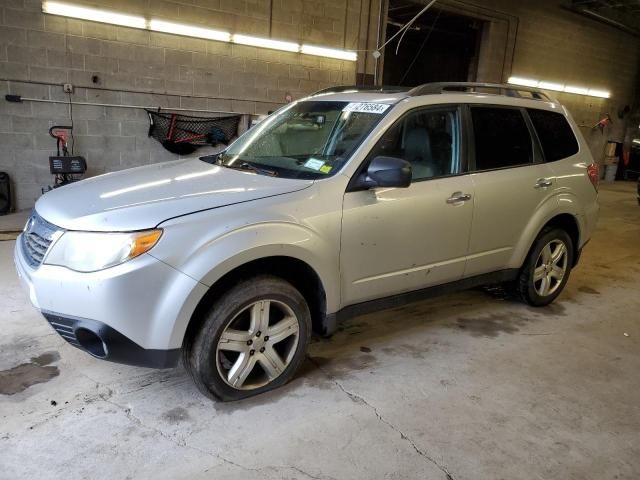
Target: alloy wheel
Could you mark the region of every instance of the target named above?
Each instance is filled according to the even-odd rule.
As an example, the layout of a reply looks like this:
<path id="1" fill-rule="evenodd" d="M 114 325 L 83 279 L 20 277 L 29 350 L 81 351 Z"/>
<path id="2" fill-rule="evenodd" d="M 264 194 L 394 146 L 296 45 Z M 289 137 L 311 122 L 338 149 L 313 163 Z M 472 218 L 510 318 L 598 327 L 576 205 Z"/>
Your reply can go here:
<path id="1" fill-rule="evenodd" d="M 568 263 L 568 248 L 562 240 L 555 239 L 551 241 L 542 249 L 536 262 L 533 274 L 533 282 L 534 288 L 538 295 L 545 297 L 554 294 L 562 283 L 567 271 Z"/>
<path id="2" fill-rule="evenodd" d="M 225 327 L 218 342 L 216 350 L 216 364 L 223 381 L 233 388 L 241 390 L 249 390 L 261 387 L 273 381 L 283 373 L 291 362 L 295 354 L 299 338 L 299 322 L 293 310 L 283 302 L 272 299 L 263 299 L 250 304 L 238 313 Z"/>

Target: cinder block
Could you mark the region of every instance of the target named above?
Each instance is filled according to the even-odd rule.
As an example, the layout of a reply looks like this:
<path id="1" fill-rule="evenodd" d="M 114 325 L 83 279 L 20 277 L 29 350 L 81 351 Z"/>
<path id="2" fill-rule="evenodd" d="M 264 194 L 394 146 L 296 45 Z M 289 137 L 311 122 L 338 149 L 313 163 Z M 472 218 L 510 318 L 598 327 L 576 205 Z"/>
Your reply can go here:
<path id="1" fill-rule="evenodd" d="M 83 22 L 82 31 L 82 36 L 88 38 L 108 40 L 117 40 L 116 27 L 112 25 L 94 22 Z"/>
<path id="2" fill-rule="evenodd" d="M 22 28 L 18 28 L 2 25 L 0 28 L 0 44 L 17 45 L 27 45 L 27 39 L 26 30 Z"/>
<path id="3" fill-rule="evenodd" d="M 45 47 L 50 49 L 65 50 L 65 36 L 62 34 L 47 32 L 32 30 L 26 30 L 27 42 L 30 47 Z"/>
<path id="4" fill-rule="evenodd" d="M 0 146 L 1 144 L 4 151 L 21 151 L 33 148 L 34 143 L 32 134 L 22 133 L 0 133 Z"/>
<path id="5" fill-rule="evenodd" d="M 29 68 L 29 79 L 32 80 L 41 82 L 62 83 L 67 82 L 69 77 L 68 70 L 60 68 L 41 67 L 31 66 Z"/>
<path id="6" fill-rule="evenodd" d="M 189 66 L 193 65 L 194 53 L 180 50 L 165 49 L 165 63 L 170 65 Z M 196 55 L 202 55 L 201 53 Z"/>
<path id="7" fill-rule="evenodd" d="M 107 52 L 102 53 L 102 46 L 103 42 L 100 40 L 92 38 L 88 38 L 77 36 L 68 35 L 66 38 L 67 44 L 66 42 L 67 49 L 74 53 L 90 55 L 96 55 L 107 54 Z"/>
<path id="8" fill-rule="evenodd" d="M 87 135 L 102 135 L 117 136 L 121 135 L 120 126 L 120 122 L 116 121 L 108 121 L 103 118 L 99 120 L 91 119 L 87 120 Z"/>
<path id="9" fill-rule="evenodd" d="M 77 54 L 62 50 L 55 50 L 47 49 L 47 66 L 60 68 L 84 70 L 85 66 L 85 57 L 81 54 Z"/>
<path id="10" fill-rule="evenodd" d="M 0 65 L 0 76 L 7 79 L 24 80 L 29 80 L 29 72 L 28 65 L 20 63 L 6 62 L 2 62 Z"/>
<path id="11" fill-rule="evenodd" d="M 135 56 L 135 50 L 131 48 L 131 46 L 123 43 L 110 41 L 100 41 L 101 49 L 98 53 L 105 57 L 129 60 L 133 60 Z"/>
<path id="12" fill-rule="evenodd" d="M 117 41 L 133 44 L 148 46 L 150 45 L 150 32 L 143 30 L 136 29 L 124 27 L 115 27 L 115 37 Z M 153 4 L 157 2 L 149 2 Z"/>
<path id="13" fill-rule="evenodd" d="M 35 13 L 30 11 L 13 9 L 7 7 L 4 11 L 4 23 L 11 26 L 28 28 L 35 30 L 44 30 L 44 14 L 40 13 Z"/>
<path id="14" fill-rule="evenodd" d="M 45 15 L 45 31 L 67 34 L 82 36 L 82 22 L 79 20 L 65 18 L 52 15 Z"/>
<path id="15" fill-rule="evenodd" d="M 165 84 L 165 80 L 159 78 L 147 77 L 136 77 L 134 87 L 139 90 L 152 91 L 160 91 L 164 90 Z"/>
<path id="16" fill-rule="evenodd" d="M 150 162 L 150 151 L 145 149 L 141 151 L 139 150 L 123 152 L 120 152 L 120 163 L 121 167 L 126 168 L 149 164 Z"/>
<path id="17" fill-rule="evenodd" d="M 88 105 L 73 105 L 73 113 L 74 119 L 97 120 L 104 120 L 106 116 L 105 107 Z"/>
<path id="18" fill-rule="evenodd" d="M 121 135 L 124 136 L 143 137 L 148 136 L 149 127 L 149 123 L 148 119 L 144 120 L 146 121 L 132 120 L 121 121 Z"/>
<path id="19" fill-rule="evenodd" d="M 165 80 L 165 92 L 169 94 L 193 94 L 193 81 L 169 80 Z"/>
<path id="20" fill-rule="evenodd" d="M 19 63 L 29 63 L 30 65 L 43 66 L 47 66 L 47 53 L 45 48 L 35 48 L 12 45 L 7 46 L 8 61 Z"/>
<path id="21" fill-rule="evenodd" d="M 122 100 L 122 96 L 121 92 L 107 90 L 93 89 L 86 89 L 86 97 L 88 102 L 96 103 L 115 104 L 120 104 Z"/>
<path id="22" fill-rule="evenodd" d="M 164 65 L 165 56 L 164 55 L 164 49 L 159 47 L 134 46 L 134 60 L 137 62 L 142 62 L 147 64 L 151 64 Z"/>
<path id="23" fill-rule="evenodd" d="M 23 97 L 28 98 L 49 99 L 50 95 L 49 86 L 45 85 L 35 84 L 27 82 L 11 82 L 8 89 L 10 93 L 22 96 Z"/>
<path id="24" fill-rule="evenodd" d="M 207 102 L 207 98 L 202 97 L 180 97 L 180 108 L 192 109 L 201 110 L 208 110 Z"/>
<path id="25" fill-rule="evenodd" d="M 85 58 L 85 69 L 88 71 L 92 71 L 98 73 L 117 73 L 119 69 L 118 59 L 101 56 L 87 55 Z"/>

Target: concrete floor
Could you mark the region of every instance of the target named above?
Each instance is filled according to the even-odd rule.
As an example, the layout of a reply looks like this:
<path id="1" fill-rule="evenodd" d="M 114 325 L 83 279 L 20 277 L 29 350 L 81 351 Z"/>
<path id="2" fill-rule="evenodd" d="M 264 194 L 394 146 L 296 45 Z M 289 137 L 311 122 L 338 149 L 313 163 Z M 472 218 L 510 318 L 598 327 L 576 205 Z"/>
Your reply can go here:
<path id="1" fill-rule="evenodd" d="M 640 475 L 640 231 L 640 214 L 631 183 L 602 187 L 602 215 L 597 232 L 561 298 L 551 307 L 535 310 L 480 290 L 462 293 L 353 319 L 330 341 L 315 341 L 304 369 L 285 389 L 234 404 L 216 404 L 199 395 L 182 368 L 159 372 L 98 361 L 65 344 L 28 304 L 15 276 L 11 258 L 13 242 L 0 242 L 0 311 L 3 315 L 0 336 L 0 388 L 19 393 L 0 395 L 0 478 L 40 478 L 339 479 L 453 479 L 457 480 L 536 479 L 580 480 L 637 479 Z"/>

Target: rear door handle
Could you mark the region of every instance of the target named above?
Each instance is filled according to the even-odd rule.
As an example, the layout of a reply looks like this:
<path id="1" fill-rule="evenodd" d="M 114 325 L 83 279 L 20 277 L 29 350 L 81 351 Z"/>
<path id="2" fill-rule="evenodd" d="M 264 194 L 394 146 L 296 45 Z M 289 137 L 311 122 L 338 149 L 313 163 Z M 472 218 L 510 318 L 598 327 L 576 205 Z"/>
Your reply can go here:
<path id="1" fill-rule="evenodd" d="M 455 204 L 468 201 L 471 200 L 472 196 L 471 194 L 467 194 L 460 192 L 455 192 L 446 201 L 447 204 Z"/>
<path id="2" fill-rule="evenodd" d="M 553 185 L 553 179 L 541 178 L 539 179 L 538 179 L 535 185 L 535 188 L 544 188 L 549 187 Z"/>

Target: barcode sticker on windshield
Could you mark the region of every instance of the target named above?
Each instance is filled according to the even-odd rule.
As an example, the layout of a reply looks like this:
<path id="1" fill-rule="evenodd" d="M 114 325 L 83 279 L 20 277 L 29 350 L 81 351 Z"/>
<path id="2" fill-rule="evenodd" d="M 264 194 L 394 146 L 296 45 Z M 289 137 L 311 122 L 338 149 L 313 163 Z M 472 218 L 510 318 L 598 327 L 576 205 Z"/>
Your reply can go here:
<path id="1" fill-rule="evenodd" d="M 304 165 L 305 167 L 316 171 L 321 169 L 325 164 L 326 163 L 322 160 L 310 158 Z"/>
<path id="2" fill-rule="evenodd" d="M 350 103 L 342 110 L 345 112 L 354 112 L 365 113 L 382 114 L 391 106 L 387 104 L 375 103 Z"/>

